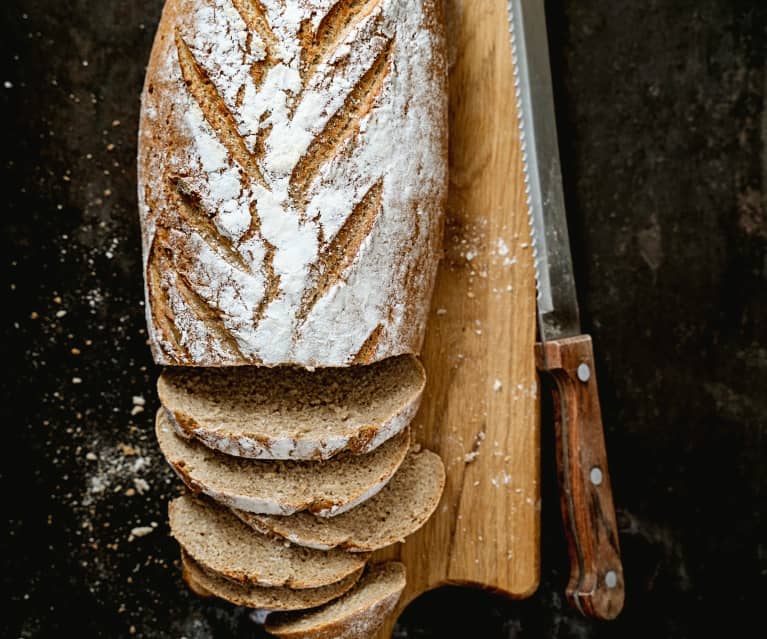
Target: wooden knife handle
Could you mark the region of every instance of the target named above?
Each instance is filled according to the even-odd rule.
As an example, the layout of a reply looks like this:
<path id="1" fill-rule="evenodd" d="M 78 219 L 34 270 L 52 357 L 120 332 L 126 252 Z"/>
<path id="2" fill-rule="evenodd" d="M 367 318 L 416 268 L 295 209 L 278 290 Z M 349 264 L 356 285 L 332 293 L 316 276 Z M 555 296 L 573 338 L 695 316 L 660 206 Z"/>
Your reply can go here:
<path id="1" fill-rule="evenodd" d="M 624 582 L 616 520 L 609 474 L 594 362 L 591 336 L 581 335 L 536 345 L 537 368 L 552 375 L 554 382 L 554 413 L 556 434 L 558 471 L 561 490 L 561 508 L 569 549 L 571 573 L 566 592 L 569 602 L 584 615 L 606 620 L 615 618 L 622 609 L 624 600 Z"/>

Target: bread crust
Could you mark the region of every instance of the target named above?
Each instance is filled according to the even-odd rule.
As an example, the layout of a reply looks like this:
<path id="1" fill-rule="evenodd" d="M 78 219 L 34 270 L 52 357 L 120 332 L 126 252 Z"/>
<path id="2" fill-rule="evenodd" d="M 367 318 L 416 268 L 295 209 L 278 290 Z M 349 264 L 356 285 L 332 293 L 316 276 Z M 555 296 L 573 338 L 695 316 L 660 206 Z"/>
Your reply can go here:
<path id="1" fill-rule="evenodd" d="M 286 12 L 276 0 L 168 0 L 153 47 L 142 98 L 138 167 L 146 305 L 150 345 L 157 364 L 197 366 L 254 365 L 347 366 L 420 351 L 441 247 L 447 184 L 447 106 L 445 45 L 439 0 L 287 0 L 296 11 Z"/>

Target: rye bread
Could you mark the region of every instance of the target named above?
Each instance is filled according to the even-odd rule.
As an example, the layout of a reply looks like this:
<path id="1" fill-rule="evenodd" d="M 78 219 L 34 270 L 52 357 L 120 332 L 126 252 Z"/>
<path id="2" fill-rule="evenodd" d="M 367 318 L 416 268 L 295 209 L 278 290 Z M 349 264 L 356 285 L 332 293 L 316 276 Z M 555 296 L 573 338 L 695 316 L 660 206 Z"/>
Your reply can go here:
<path id="1" fill-rule="evenodd" d="M 294 589 L 315 588 L 338 582 L 353 574 L 365 565 L 367 558 L 338 550 L 325 552 L 289 544 L 258 533 L 238 519 L 230 510 L 210 501 L 184 494 L 169 503 L 169 517 L 171 532 L 186 553 L 207 572 L 239 584 L 251 584 L 268 587 L 286 587 Z"/>
<path id="2" fill-rule="evenodd" d="M 138 191 L 149 342 L 157 364 L 206 366 L 295 364 L 301 366 L 342 366 L 375 361 L 421 349 L 441 246 L 447 187 L 447 76 L 441 1 L 437 0 L 300 0 L 168 0 L 157 32 L 142 95 L 138 158 Z"/>
<path id="3" fill-rule="evenodd" d="M 371 638 L 395 608 L 406 585 L 405 566 L 397 561 L 370 567 L 354 588 L 336 600 L 317 609 L 298 613 L 276 613 L 268 615 L 265 626 L 267 631 L 280 639 L 360 639 Z"/>
<path id="4" fill-rule="evenodd" d="M 156 417 L 156 434 L 161 451 L 170 465 L 192 492 L 205 494 L 223 504 L 247 512 L 275 515 L 287 515 L 306 510 L 322 517 L 334 516 L 353 508 L 378 492 L 392 477 L 406 457 L 410 440 L 408 428 L 370 453 L 359 456 L 346 452 L 324 462 L 314 462 L 242 459 L 214 451 L 193 439 L 188 440 L 179 436 L 167 412 L 161 408 Z"/>
<path id="5" fill-rule="evenodd" d="M 289 367 L 167 368 L 158 380 L 158 392 L 162 404 L 172 415 L 181 432 L 198 439 L 211 448 L 230 455 L 256 459 L 326 460 L 345 450 L 360 454 L 370 452 L 407 427 L 417 411 L 425 384 L 425 371 L 416 357 L 405 355 L 367 366 L 306 370 Z"/>
<path id="6" fill-rule="evenodd" d="M 249 584 L 238 584 L 205 571 L 202 567 L 182 551 L 182 577 L 192 592 L 203 597 L 217 597 L 235 605 L 253 608 L 258 610 L 285 611 L 302 610 L 319 606 L 335 599 L 350 590 L 359 579 L 364 569 L 360 569 L 339 582 L 316 588 L 302 589 L 297 590 L 284 587 L 265 587 Z"/>
<path id="7" fill-rule="evenodd" d="M 439 456 L 429 450 L 410 453 L 389 483 L 377 494 L 352 510 L 330 519 L 316 517 L 308 513 L 300 513 L 287 517 L 263 515 L 234 510 L 235 514 L 243 521 L 259 532 L 277 536 L 306 547 L 324 550 L 339 548 L 354 552 L 371 552 L 401 541 L 424 525 L 438 505 L 445 483 L 444 466 Z"/>

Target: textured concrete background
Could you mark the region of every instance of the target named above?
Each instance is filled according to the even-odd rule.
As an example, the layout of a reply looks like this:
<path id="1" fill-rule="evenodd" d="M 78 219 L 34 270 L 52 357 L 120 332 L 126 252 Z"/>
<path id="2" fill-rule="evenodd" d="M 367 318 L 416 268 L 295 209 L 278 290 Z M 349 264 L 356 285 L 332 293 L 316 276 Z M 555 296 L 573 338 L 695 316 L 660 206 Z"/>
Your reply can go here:
<path id="1" fill-rule="evenodd" d="M 733 636 L 752 623 L 759 629 L 767 590 L 766 460 L 767 404 L 767 159 L 767 6 L 762 0 L 569 0 L 549 6 L 566 182 L 585 323 L 594 334 L 627 577 L 628 603 L 622 618 L 608 625 L 583 621 L 562 602 L 568 568 L 557 510 L 551 436 L 544 435 L 543 573 L 540 591 L 526 602 L 506 602 L 485 593 L 453 589 L 430 594 L 406 611 L 396 637 L 597 638 Z M 168 538 L 162 508 L 176 486 L 149 437 L 156 375 L 145 344 L 134 169 L 138 95 L 161 0 L 5 0 L 1 8 L 0 101 L 4 113 L 2 130 L 4 319 L 3 326 L 2 476 L 4 513 L 2 583 L 7 598 L 0 624 L 2 637 L 144 637 L 196 639 L 261 636 L 244 611 L 195 599 L 179 586 L 175 543 Z"/>

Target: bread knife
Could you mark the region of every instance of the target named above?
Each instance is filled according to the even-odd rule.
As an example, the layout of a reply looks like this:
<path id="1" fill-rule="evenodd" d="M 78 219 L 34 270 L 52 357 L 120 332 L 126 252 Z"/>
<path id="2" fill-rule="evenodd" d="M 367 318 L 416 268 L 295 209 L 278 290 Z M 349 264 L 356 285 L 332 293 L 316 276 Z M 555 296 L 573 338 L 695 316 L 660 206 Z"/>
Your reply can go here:
<path id="1" fill-rule="evenodd" d="M 509 0 L 509 9 L 517 104 L 528 213 L 530 219 L 537 285 L 538 342 L 535 349 L 537 369 L 553 379 L 554 415 L 561 508 L 571 565 L 566 594 L 568 601 L 584 615 L 606 620 L 615 618 L 622 609 L 624 600 L 624 580 L 597 386 L 591 336 L 582 333 L 575 285 L 562 183 L 549 55 L 544 0 Z"/>

